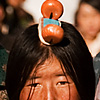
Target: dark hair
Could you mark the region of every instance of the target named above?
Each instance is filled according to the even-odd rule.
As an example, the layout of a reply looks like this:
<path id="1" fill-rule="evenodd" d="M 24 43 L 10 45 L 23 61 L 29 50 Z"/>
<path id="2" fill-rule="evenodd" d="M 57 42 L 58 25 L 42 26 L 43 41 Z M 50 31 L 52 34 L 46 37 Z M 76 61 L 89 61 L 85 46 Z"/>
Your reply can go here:
<path id="1" fill-rule="evenodd" d="M 88 4 L 94 8 L 99 12 L 100 12 L 100 0 L 80 0 L 79 6 L 75 14 L 75 26 L 77 26 L 77 17 L 81 4 L 85 3 Z"/>
<path id="2" fill-rule="evenodd" d="M 0 0 L 0 5 L 2 5 L 4 9 L 5 10 L 7 9 L 5 9 L 7 5 L 7 4 L 6 0 Z"/>
<path id="3" fill-rule="evenodd" d="M 40 42 L 38 35 L 38 24 L 31 26 L 24 31 L 16 40 L 10 53 L 8 61 L 7 69 L 6 82 L 6 86 L 9 98 L 11 99 L 9 100 L 19 100 L 19 96 L 21 91 L 25 84 L 27 79 L 34 68 L 40 61 L 43 62 L 48 58 L 50 57 L 50 53 L 51 54 L 55 55 L 58 60 L 63 64 L 66 71 L 70 76 L 74 82 L 81 98 L 81 100 L 94 100 L 95 88 L 95 77 L 93 67 L 92 58 L 86 45 L 83 39 L 80 34 L 71 24 L 63 22 L 61 22 L 62 24 L 61 28 L 62 27 L 64 31 L 64 36 L 63 40 L 59 43 L 54 45 L 45 45 Z"/>

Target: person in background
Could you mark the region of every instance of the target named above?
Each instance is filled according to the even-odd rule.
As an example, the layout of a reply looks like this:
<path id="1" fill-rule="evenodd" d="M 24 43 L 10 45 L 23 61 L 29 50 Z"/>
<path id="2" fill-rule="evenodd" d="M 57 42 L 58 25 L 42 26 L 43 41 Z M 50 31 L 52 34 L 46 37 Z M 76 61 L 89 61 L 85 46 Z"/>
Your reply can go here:
<path id="1" fill-rule="evenodd" d="M 10 51 L 14 41 L 16 37 L 17 37 L 20 32 L 21 32 L 27 27 L 31 24 L 34 23 L 34 18 L 28 13 L 21 8 L 21 6 L 24 1 L 25 0 L 0 0 L 0 5 L 2 5 L 3 9 L 3 11 L 4 17 L 0 23 L 1 24 L 0 29 L 0 42 L 3 47 L 7 50 Z"/>
<path id="2" fill-rule="evenodd" d="M 0 45 L 0 100 L 8 100 L 8 97 L 5 85 L 5 79 L 6 73 L 6 69 L 8 58 L 8 54 L 4 48 Z"/>
<path id="3" fill-rule="evenodd" d="M 79 6 L 79 7 L 76 13 L 75 20 L 75 25 L 80 32 L 86 43 L 92 55 L 92 57 L 95 57 L 100 51 L 100 0 L 81 0 Z"/>
<path id="4" fill-rule="evenodd" d="M 27 28 L 26 29 L 23 33 L 20 33 L 19 37 L 17 37 L 14 43 L 9 55 L 7 67 L 6 82 L 6 87 L 8 94 L 10 100 L 62 100 L 94 100 L 95 90 L 95 77 L 92 60 L 93 60 L 84 40 L 83 39 L 79 32 L 75 29 L 75 27 L 70 24 L 65 22 L 61 22 L 61 27 L 64 31 L 64 35 L 62 39 L 59 43 L 47 45 L 48 44 L 43 43 L 41 39 L 38 34 L 40 31 L 39 25 L 35 24 Z M 55 30 L 59 32 L 59 29 Z"/>
<path id="5" fill-rule="evenodd" d="M 95 85 L 96 92 L 95 96 L 95 100 L 99 100 L 100 96 L 99 98 L 99 90 L 100 90 L 99 86 L 100 70 L 100 52 L 99 54 L 100 50 L 100 0 L 81 0 L 79 6 L 78 11 L 76 13 L 75 21 L 75 25 L 80 32 L 84 39 L 92 55 L 93 59 L 93 65 L 95 73 L 95 80 L 96 78 Z"/>
<path id="6" fill-rule="evenodd" d="M 96 79 L 96 87 L 95 100 L 100 100 L 100 51 L 96 56 L 95 58 L 94 56 L 93 63 L 94 68 Z"/>

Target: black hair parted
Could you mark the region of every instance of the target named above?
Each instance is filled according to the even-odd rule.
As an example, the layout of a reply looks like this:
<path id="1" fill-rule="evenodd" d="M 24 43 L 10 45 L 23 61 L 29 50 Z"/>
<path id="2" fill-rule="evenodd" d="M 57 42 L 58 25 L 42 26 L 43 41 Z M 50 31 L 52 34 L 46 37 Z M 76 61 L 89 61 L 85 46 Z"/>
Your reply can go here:
<path id="1" fill-rule="evenodd" d="M 19 35 L 17 39 L 16 39 L 9 56 L 7 67 L 6 84 L 7 91 L 9 96 L 10 100 L 19 100 L 19 96 L 21 91 L 25 84 L 29 76 L 32 71 L 36 66 L 37 65 L 42 63 L 46 61 L 46 59 L 47 59 L 53 55 L 63 64 L 66 71 L 66 73 L 68 73 L 74 82 L 79 93 L 81 100 L 94 100 L 95 88 L 95 77 L 93 67 L 92 58 L 90 53 L 83 39 L 80 34 L 73 25 L 70 24 L 65 22 L 61 22 L 61 27 L 63 28 L 64 32 L 64 36 L 63 40 L 59 43 L 54 45 L 46 45 L 41 43 L 39 38 L 38 35 L 38 24 L 33 25 L 27 28 L 23 33 Z"/>

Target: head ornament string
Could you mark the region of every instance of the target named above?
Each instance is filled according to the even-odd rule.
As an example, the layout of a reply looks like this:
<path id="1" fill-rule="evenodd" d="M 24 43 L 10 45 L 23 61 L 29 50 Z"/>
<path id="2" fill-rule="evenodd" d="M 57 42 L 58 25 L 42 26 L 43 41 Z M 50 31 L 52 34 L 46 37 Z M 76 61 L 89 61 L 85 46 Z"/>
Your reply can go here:
<path id="1" fill-rule="evenodd" d="M 63 38 L 64 32 L 62 28 L 61 27 L 61 23 L 62 22 L 58 21 L 58 17 L 59 19 L 63 13 L 63 5 L 57 0 L 46 0 L 42 5 L 41 10 L 41 14 L 42 12 L 43 17 L 40 19 L 38 28 L 39 34 L 39 38 L 41 42 L 47 45 L 51 45 L 59 43 Z"/>

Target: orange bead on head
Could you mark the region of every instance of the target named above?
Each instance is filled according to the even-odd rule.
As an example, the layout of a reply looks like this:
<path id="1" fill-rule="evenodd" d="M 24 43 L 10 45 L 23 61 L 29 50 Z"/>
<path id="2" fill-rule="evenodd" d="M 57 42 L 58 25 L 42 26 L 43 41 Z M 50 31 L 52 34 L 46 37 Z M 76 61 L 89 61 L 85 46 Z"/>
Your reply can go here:
<path id="1" fill-rule="evenodd" d="M 63 5 L 57 0 L 46 0 L 42 5 L 41 10 L 41 14 L 42 12 L 43 17 L 40 21 L 38 29 L 39 29 L 39 37 L 41 42 L 47 45 L 57 44 L 58 43 L 63 39 L 64 33 L 63 29 L 61 27 L 61 23 L 62 22 L 58 21 L 58 17 L 59 19 L 63 13 Z"/>
<path id="2" fill-rule="evenodd" d="M 56 44 L 60 42 L 63 38 L 63 34 L 64 36 L 63 32 L 64 33 L 62 28 L 60 26 L 53 24 L 49 24 L 45 26 L 42 31 L 42 36 L 45 41 L 51 44 Z"/>
<path id="3" fill-rule="evenodd" d="M 57 0 L 47 0 L 42 4 L 41 11 L 41 12 L 44 18 L 50 18 L 51 12 L 52 14 L 52 19 L 56 19 L 55 20 L 59 18 L 63 13 L 63 5 Z"/>

